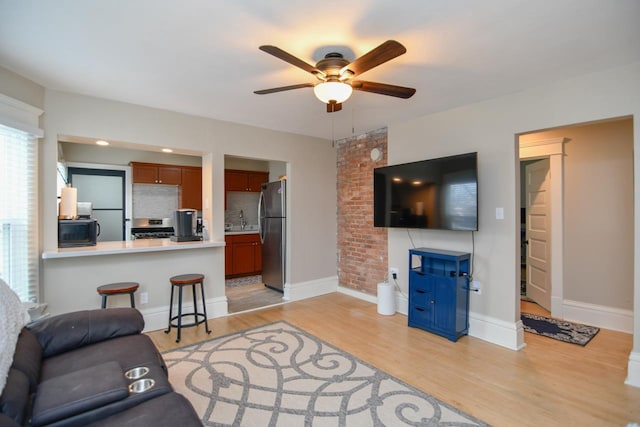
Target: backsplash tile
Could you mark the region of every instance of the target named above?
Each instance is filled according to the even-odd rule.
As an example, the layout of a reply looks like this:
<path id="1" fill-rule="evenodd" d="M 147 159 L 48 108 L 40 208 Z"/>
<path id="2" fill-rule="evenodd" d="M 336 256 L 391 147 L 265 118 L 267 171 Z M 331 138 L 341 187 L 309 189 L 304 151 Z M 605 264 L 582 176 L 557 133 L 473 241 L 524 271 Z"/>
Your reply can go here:
<path id="1" fill-rule="evenodd" d="M 250 225 L 258 225 L 258 215 L 257 211 L 260 193 L 248 192 L 239 192 L 229 191 L 227 194 L 227 208 L 225 212 L 225 223 L 230 223 L 234 225 L 241 225 L 240 214 L 240 210 L 242 210 L 247 224 Z"/>
<path id="2" fill-rule="evenodd" d="M 133 218 L 172 218 L 174 211 L 178 209 L 179 187 L 174 185 L 146 184 L 133 184 Z"/>

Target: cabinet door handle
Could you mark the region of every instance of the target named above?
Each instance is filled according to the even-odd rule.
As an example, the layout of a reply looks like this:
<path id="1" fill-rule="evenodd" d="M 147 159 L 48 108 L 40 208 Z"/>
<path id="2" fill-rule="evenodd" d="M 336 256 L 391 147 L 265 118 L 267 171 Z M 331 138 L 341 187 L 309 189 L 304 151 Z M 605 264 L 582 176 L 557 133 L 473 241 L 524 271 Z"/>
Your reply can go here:
<path id="1" fill-rule="evenodd" d="M 421 312 L 425 311 L 424 309 L 420 307 L 416 307 L 416 309 L 415 307 L 416 311 L 420 311 Z"/>
<path id="2" fill-rule="evenodd" d="M 414 270 L 415 273 L 419 275 L 424 276 L 425 273 L 421 271 L 418 270 Z"/>
<path id="3" fill-rule="evenodd" d="M 431 299 L 430 304 L 434 304 L 436 302 L 432 300 Z"/>
<path id="4" fill-rule="evenodd" d="M 420 289 L 418 289 L 417 288 L 416 293 L 422 294 L 425 294 L 425 291 Z"/>

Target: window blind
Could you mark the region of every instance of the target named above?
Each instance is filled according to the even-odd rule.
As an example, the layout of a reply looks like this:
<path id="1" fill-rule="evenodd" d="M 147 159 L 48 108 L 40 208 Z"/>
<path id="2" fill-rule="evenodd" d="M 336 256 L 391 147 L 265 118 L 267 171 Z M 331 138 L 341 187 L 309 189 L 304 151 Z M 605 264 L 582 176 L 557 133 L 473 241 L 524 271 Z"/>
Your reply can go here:
<path id="1" fill-rule="evenodd" d="M 0 276 L 18 295 L 22 301 L 38 301 L 38 245 L 37 222 L 37 172 L 38 168 L 37 149 L 37 141 L 33 136 L 19 130 L 0 125 L 0 193 L 2 201 L 0 205 Z"/>

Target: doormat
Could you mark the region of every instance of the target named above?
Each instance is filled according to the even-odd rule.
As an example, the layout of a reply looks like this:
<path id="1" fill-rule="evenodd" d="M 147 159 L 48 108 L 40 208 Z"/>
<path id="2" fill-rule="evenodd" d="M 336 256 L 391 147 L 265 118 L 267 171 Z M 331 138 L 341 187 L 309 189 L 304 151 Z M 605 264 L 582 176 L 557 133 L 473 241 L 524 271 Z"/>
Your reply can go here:
<path id="1" fill-rule="evenodd" d="M 523 323 L 525 332 L 533 333 L 566 342 L 579 345 L 584 346 L 599 332 L 600 328 L 596 327 L 549 318 L 542 316 L 526 313 L 521 313 L 521 319 Z"/>
<path id="2" fill-rule="evenodd" d="M 487 426 L 487 424 L 460 410 L 425 393 L 288 323 L 281 321 L 162 353 L 167 364 L 172 385 L 192 403 L 205 426 L 408 426 Z"/>

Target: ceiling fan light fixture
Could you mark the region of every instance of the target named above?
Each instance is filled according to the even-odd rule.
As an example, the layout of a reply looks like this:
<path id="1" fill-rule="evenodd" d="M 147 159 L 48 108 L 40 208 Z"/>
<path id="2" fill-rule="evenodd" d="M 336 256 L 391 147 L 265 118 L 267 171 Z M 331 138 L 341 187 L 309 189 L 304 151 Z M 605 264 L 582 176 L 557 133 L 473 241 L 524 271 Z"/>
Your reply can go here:
<path id="1" fill-rule="evenodd" d="M 332 81 L 326 81 L 318 84 L 314 86 L 314 92 L 317 98 L 324 103 L 328 103 L 333 100 L 337 103 L 341 103 L 347 100 L 351 95 L 353 90 L 350 85 L 342 82 Z"/>

